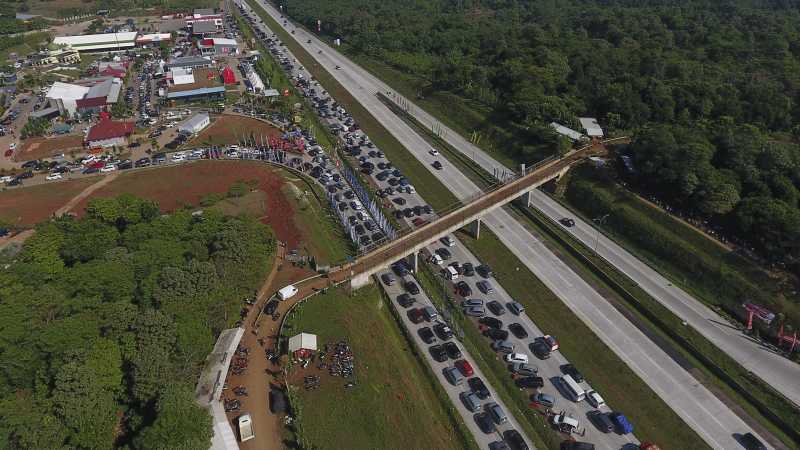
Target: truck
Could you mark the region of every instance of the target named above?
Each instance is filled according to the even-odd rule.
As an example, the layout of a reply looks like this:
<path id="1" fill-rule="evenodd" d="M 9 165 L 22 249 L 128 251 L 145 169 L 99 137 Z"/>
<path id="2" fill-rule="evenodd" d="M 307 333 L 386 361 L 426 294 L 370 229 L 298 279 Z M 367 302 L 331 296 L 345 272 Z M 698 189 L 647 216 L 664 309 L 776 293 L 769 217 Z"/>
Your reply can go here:
<path id="1" fill-rule="evenodd" d="M 253 426 L 250 414 L 244 414 L 238 417 L 238 423 L 240 438 L 240 442 L 245 442 L 249 440 L 254 439 L 255 435 L 253 430 Z"/>

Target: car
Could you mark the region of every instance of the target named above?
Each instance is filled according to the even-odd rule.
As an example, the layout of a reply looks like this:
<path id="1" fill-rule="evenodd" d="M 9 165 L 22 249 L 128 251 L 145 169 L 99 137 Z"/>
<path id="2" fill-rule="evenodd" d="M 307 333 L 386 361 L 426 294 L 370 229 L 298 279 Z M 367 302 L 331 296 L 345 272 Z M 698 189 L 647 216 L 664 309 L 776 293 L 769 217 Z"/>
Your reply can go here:
<path id="1" fill-rule="evenodd" d="M 443 168 L 443 166 L 440 161 L 436 160 L 435 160 L 432 165 L 436 170 L 442 170 Z"/>
<path id="2" fill-rule="evenodd" d="M 623 434 L 629 434 L 633 432 L 634 428 L 633 426 L 624 414 L 617 412 L 613 412 L 608 414 L 609 417 L 614 424 L 618 433 Z"/>
<path id="3" fill-rule="evenodd" d="M 484 335 L 495 341 L 499 341 L 508 340 L 509 332 L 505 330 L 491 328 L 487 328 L 484 332 Z"/>
<path id="4" fill-rule="evenodd" d="M 524 313 L 524 306 L 517 302 L 513 301 L 508 303 L 507 302 L 507 306 L 510 311 L 514 314 L 519 316 L 523 311 Z"/>
<path id="5" fill-rule="evenodd" d="M 449 341 L 442 344 L 449 358 L 456 360 L 462 357 L 462 353 L 458 346 L 455 342 Z"/>
<path id="6" fill-rule="evenodd" d="M 468 380 L 468 384 L 471 390 L 477 395 L 479 399 L 485 399 L 491 396 L 491 394 L 487 387 L 480 377 L 473 377 Z"/>
<path id="7" fill-rule="evenodd" d="M 424 319 L 424 314 L 421 308 L 414 308 L 410 310 L 409 310 L 407 314 L 412 323 L 417 324 L 421 323 Z"/>
<path id="8" fill-rule="evenodd" d="M 484 306 L 484 300 L 480 299 L 468 299 L 462 301 L 461 304 L 462 307 L 483 306 Z"/>
<path id="9" fill-rule="evenodd" d="M 491 348 L 495 351 L 506 354 L 510 354 L 514 352 L 515 347 L 513 343 L 509 341 L 505 340 L 499 341 L 501 340 L 496 340 L 491 343 Z"/>
<path id="10" fill-rule="evenodd" d="M 439 265 L 443 264 L 444 260 L 437 254 L 434 253 L 431 257 L 429 261 L 433 264 L 435 265 Z"/>
<path id="11" fill-rule="evenodd" d="M 401 306 L 405 308 L 407 308 L 411 306 L 411 305 L 415 303 L 416 299 L 408 294 L 409 293 L 403 293 L 397 297 L 397 303 Z"/>
<path id="12" fill-rule="evenodd" d="M 474 413 L 480 411 L 481 405 L 480 401 L 474 393 L 469 391 L 461 392 L 459 396 L 462 402 L 469 411 Z"/>
<path id="13" fill-rule="evenodd" d="M 455 240 L 449 236 L 446 236 L 440 239 L 440 240 L 445 246 L 450 247 L 454 247 L 456 244 Z"/>
<path id="14" fill-rule="evenodd" d="M 493 276 L 493 272 L 490 266 L 486 265 L 487 264 L 483 264 L 476 267 L 476 271 L 481 277 L 485 278 L 489 278 Z"/>
<path id="15" fill-rule="evenodd" d="M 438 314 L 436 310 L 433 306 L 426 306 L 422 308 L 424 317 L 428 321 L 433 321 L 437 319 L 438 318 Z"/>
<path id="16" fill-rule="evenodd" d="M 448 357 L 446 352 L 443 346 L 439 344 L 429 346 L 429 351 L 434 360 L 438 362 L 442 362 L 447 361 Z"/>
<path id="17" fill-rule="evenodd" d="M 467 297 L 472 295 L 472 291 L 470 286 L 465 282 L 463 281 L 459 281 L 455 286 L 456 291 L 459 295 L 463 297 Z"/>
<path id="18" fill-rule="evenodd" d="M 395 197 L 397 198 L 392 199 L 392 203 L 393 202 L 398 205 L 402 206 L 406 204 L 406 200 L 404 198 L 400 197 Z"/>
<path id="19" fill-rule="evenodd" d="M 486 434 L 490 434 L 494 432 L 495 428 L 494 422 L 488 412 L 484 412 L 482 413 L 476 414 L 473 416 L 476 423 L 481 431 Z"/>
<path id="20" fill-rule="evenodd" d="M 502 408 L 498 404 L 494 402 L 489 402 L 484 407 L 485 411 L 489 413 L 492 419 L 495 423 L 499 425 L 504 423 L 508 421 L 508 418 Z"/>
<path id="21" fill-rule="evenodd" d="M 529 447 L 525 441 L 522 435 L 518 431 L 514 429 L 510 429 L 503 433 L 504 439 L 507 443 L 509 448 L 512 450 L 529 450 Z"/>
<path id="22" fill-rule="evenodd" d="M 559 349 L 559 345 L 557 341 L 553 336 L 549 335 L 546 335 L 542 337 L 544 341 L 548 346 L 551 352 L 555 351 Z"/>
<path id="23" fill-rule="evenodd" d="M 474 276 L 475 272 L 474 266 L 470 263 L 467 262 L 462 265 L 463 275 L 469 277 L 470 277 Z"/>
<path id="24" fill-rule="evenodd" d="M 52 173 L 46 176 L 46 180 L 49 181 L 59 180 L 63 178 L 63 176 L 59 173 Z"/>
<path id="25" fill-rule="evenodd" d="M 490 328 L 499 329 L 501 329 L 503 325 L 503 322 L 498 319 L 491 317 L 484 317 L 479 320 L 479 323 L 485 325 Z"/>
<path id="26" fill-rule="evenodd" d="M 404 287 L 406 291 L 412 295 L 417 295 L 421 292 L 418 286 L 415 282 L 411 281 L 408 281 L 404 283 Z"/>
<path id="27" fill-rule="evenodd" d="M 463 309 L 463 313 L 468 316 L 476 317 L 480 318 L 485 316 L 486 314 L 485 308 L 481 306 L 473 306 L 471 307 L 467 307 Z"/>
<path id="28" fill-rule="evenodd" d="M 502 304 L 495 300 L 493 300 L 487 303 L 488 310 L 489 309 L 495 316 L 500 316 L 504 315 L 506 311 Z"/>
<path id="29" fill-rule="evenodd" d="M 539 359 L 544 360 L 549 358 L 551 353 L 550 349 L 546 342 L 540 338 L 534 341 L 534 343 L 530 344 L 529 347 L 533 354 L 539 358 Z"/>
<path id="30" fill-rule="evenodd" d="M 437 323 L 433 328 L 434 332 L 444 341 L 448 341 L 453 337 L 454 333 L 450 327 L 443 323 Z"/>
<path id="31" fill-rule="evenodd" d="M 279 305 L 279 302 L 275 299 L 273 299 L 266 304 L 263 310 L 264 314 L 270 315 L 274 314 L 277 309 Z"/>
<path id="32" fill-rule="evenodd" d="M 756 437 L 752 433 L 748 432 L 740 436 L 740 442 L 746 450 L 766 450 L 766 446 Z"/>
<path id="33" fill-rule="evenodd" d="M 135 167 L 147 167 L 151 165 L 151 161 L 150 158 L 144 157 L 139 159 L 135 162 Z"/>
<path id="34" fill-rule="evenodd" d="M 381 275 L 381 279 L 384 284 L 388 286 L 390 286 L 394 284 L 396 280 L 396 279 L 393 274 L 389 273 L 385 273 Z"/>
<path id="35" fill-rule="evenodd" d="M 544 381 L 542 377 L 536 376 L 535 377 L 535 373 L 530 375 L 517 378 L 514 383 L 519 387 L 525 389 L 538 389 L 544 387 Z"/>
<path id="36" fill-rule="evenodd" d="M 553 408 L 555 404 L 555 398 L 553 395 L 539 392 L 531 396 L 531 400 L 535 403 L 537 403 L 547 408 Z"/>
<path id="37" fill-rule="evenodd" d="M 614 431 L 615 427 L 613 421 L 609 418 L 608 414 L 598 411 L 594 410 L 587 413 L 587 417 L 591 423 L 592 423 L 596 426 L 598 430 L 604 433 L 610 433 Z"/>
<path id="38" fill-rule="evenodd" d="M 586 394 L 586 398 L 589 403 L 595 408 L 599 408 L 605 405 L 605 402 L 601 395 L 594 390 L 589 390 Z M 577 383 L 578 381 L 573 374 L 573 377 Z"/>
<path id="39" fill-rule="evenodd" d="M 458 368 L 461 373 L 466 377 L 470 377 L 474 374 L 474 370 L 469 362 L 463 359 L 457 360 L 454 364 L 455 367 Z"/>
<path id="40" fill-rule="evenodd" d="M 432 149 L 429 150 L 429 154 L 433 156 L 439 156 L 439 154 L 438 150 L 432 148 Z"/>
<path id="41" fill-rule="evenodd" d="M 575 225 L 575 221 L 571 218 L 567 218 L 566 217 L 559 219 L 559 221 L 563 226 L 568 227 L 572 227 Z"/>
<path id="42" fill-rule="evenodd" d="M 490 282 L 484 280 L 476 282 L 476 287 L 483 293 L 487 295 L 493 294 L 494 292 L 493 286 L 492 286 Z"/>
<path id="43" fill-rule="evenodd" d="M 99 168 L 93 167 L 88 167 L 82 171 L 82 174 L 90 174 L 97 173 L 101 170 Z"/>
<path id="44" fill-rule="evenodd" d="M 529 336 L 526 330 L 521 324 L 517 323 L 511 323 L 508 327 L 509 331 L 516 337 L 519 339 L 524 339 Z"/>
<path id="45" fill-rule="evenodd" d="M 521 353 L 510 353 L 505 356 L 505 361 L 509 363 L 523 363 L 527 364 L 529 359 L 527 354 Z"/>
<path id="46" fill-rule="evenodd" d="M 443 259 L 445 260 L 449 260 L 452 256 L 452 255 L 448 249 L 444 248 L 439 248 L 434 252 L 437 254 Z"/>

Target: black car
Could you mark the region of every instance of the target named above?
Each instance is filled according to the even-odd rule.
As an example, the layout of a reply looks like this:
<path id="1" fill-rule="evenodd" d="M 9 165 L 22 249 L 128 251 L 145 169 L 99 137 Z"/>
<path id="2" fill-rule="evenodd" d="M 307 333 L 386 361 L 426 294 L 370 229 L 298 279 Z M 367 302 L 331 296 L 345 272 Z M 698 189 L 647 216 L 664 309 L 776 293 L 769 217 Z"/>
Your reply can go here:
<path id="1" fill-rule="evenodd" d="M 563 374 L 569 375 L 573 378 L 575 382 L 579 383 L 584 381 L 584 377 L 577 369 L 573 364 L 565 364 L 560 367 Z"/>
<path id="2" fill-rule="evenodd" d="M 16 186 L 22 184 L 22 180 L 18 178 L 14 178 L 12 179 L 5 184 L 8 186 Z"/>
<path id="3" fill-rule="evenodd" d="M 418 333 L 421 339 L 427 344 L 431 344 L 436 341 L 435 335 L 434 334 L 432 330 L 428 327 L 424 327 L 420 329 L 419 328 Z"/>
<path id="4" fill-rule="evenodd" d="M 27 171 L 22 173 L 21 173 L 15 178 L 23 179 L 32 178 L 34 175 L 32 171 Z"/>
<path id="5" fill-rule="evenodd" d="M 369 236 L 364 235 L 359 238 L 359 242 L 362 246 L 366 246 L 370 244 L 371 242 L 371 240 Z"/>
<path id="6" fill-rule="evenodd" d="M 489 278 L 493 276 L 493 272 L 490 266 L 483 264 L 484 265 L 479 265 L 476 269 L 477 273 L 484 278 Z"/>
<path id="7" fill-rule="evenodd" d="M 519 339 L 524 339 L 528 337 L 528 333 L 522 325 L 518 323 L 511 323 L 508 327 L 510 332 Z"/>
<path id="8" fill-rule="evenodd" d="M 446 324 L 442 323 L 437 323 L 433 328 L 438 337 L 444 341 L 447 341 L 452 338 L 454 334 L 452 330 Z"/>
<path id="9" fill-rule="evenodd" d="M 125 170 L 130 169 L 133 167 L 133 163 L 130 161 L 125 161 L 118 164 L 117 167 L 118 170 Z"/>
<path id="10" fill-rule="evenodd" d="M 468 297 L 472 295 L 472 291 L 470 286 L 465 282 L 463 281 L 459 281 L 456 285 L 456 290 L 459 295 L 463 297 Z"/>
<path id="11" fill-rule="evenodd" d="M 748 450 L 766 450 L 765 445 L 757 438 L 753 434 L 748 432 L 740 436 L 740 440 L 741 444 Z"/>
<path id="12" fill-rule="evenodd" d="M 402 277 L 408 274 L 409 270 L 407 265 L 405 261 L 401 260 L 396 262 L 391 265 L 392 270 L 399 276 Z"/>
<path id="13" fill-rule="evenodd" d="M 504 438 L 505 442 L 509 444 L 511 450 L 529 450 L 529 448 L 521 434 L 515 429 L 511 429 L 504 432 Z"/>
<path id="14" fill-rule="evenodd" d="M 564 217 L 566 218 L 560 218 L 559 222 L 566 227 L 572 227 L 575 225 L 575 221 L 573 219 Z"/>
<path id="15" fill-rule="evenodd" d="M 474 276 L 475 272 L 475 271 L 474 267 L 472 263 L 467 262 L 462 265 L 463 275 L 469 277 L 470 277 Z"/>
<path id="16" fill-rule="evenodd" d="M 20 166 L 24 169 L 32 168 L 35 167 L 40 164 L 40 161 L 36 160 L 32 160 L 24 163 Z"/>
<path id="17" fill-rule="evenodd" d="M 361 234 L 362 236 L 365 232 L 365 227 L 360 224 L 359 224 L 354 227 L 354 229 L 355 233 L 360 236 Z"/>
<path id="18" fill-rule="evenodd" d="M 503 322 L 498 319 L 491 317 L 484 317 L 480 319 L 479 318 L 479 323 L 483 324 L 490 328 L 498 329 L 498 330 L 502 328 Z"/>
<path id="19" fill-rule="evenodd" d="M 538 339 L 533 343 L 529 345 L 530 350 L 540 359 L 544 360 L 549 358 L 551 353 L 550 348 L 544 340 Z"/>
<path id="20" fill-rule="evenodd" d="M 473 393 L 480 399 L 486 399 L 491 395 L 488 389 L 480 377 L 473 377 L 468 380 L 468 384 Z"/>
<path id="21" fill-rule="evenodd" d="M 443 247 L 442 248 L 438 248 L 435 252 L 437 254 L 444 260 L 449 260 L 452 256 L 452 255 L 449 250 Z"/>
<path id="22" fill-rule="evenodd" d="M 497 341 L 502 341 L 507 339 L 509 335 L 509 332 L 505 330 L 492 328 L 487 328 L 484 332 L 485 335 L 491 339 Z"/>
<path id="23" fill-rule="evenodd" d="M 495 300 L 493 300 L 487 303 L 488 310 L 489 309 L 495 316 L 500 316 L 504 315 L 506 311 L 504 306 L 499 302 Z"/>
<path id="24" fill-rule="evenodd" d="M 443 346 L 438 344 L 430 347 L 429 350 L 431 355 L 435 361 L 440 362 L 445 362 L 448 358 L 447 354 Z"/>
<path id="25" fill-rule="evenodd" d="M 437 160 L 433 162 L 432 166 L 436 169 L 438 170 L 442 170 L 443 167 L 441 163 Z"/>
<path id="26" fill-rule="evenodd" d="M 403 293 L 397 297 L 397 300 L 398 304 L 405 308 L 409 307 L 416 301 L 415 298 L 406 293 Z"/>
<path id="27" fill-rule="evenodd" d="M 455 360 L 462 358 L 462 353 L 458 347 L 454 342 L 445 342 L 443 346 L 449 358 Z"/>
<path id="28" fill-rule="evenodd" d="M 145 157 L 138 159 L 135 163 L 135 167 L 147 167 L 151 164 L 151 160 L 147 157 Z"/>
<path id="29" fill-rule="evenodd" d="M 488 412 L 482 412 L 484 413 L 479 413 L 474 416 L 474 419 L 479 428 L 486 434 L 490 434 L 493 433 L 495 428 L 493 419 L 490 416 Z"/>
<path id="30" fill-rule="evenodd" d="M 271 315 L 277 310 L 278 305 L 278 301 L 273 299 L 266 304 L 263 310 L 264 314 Z"/>
<path id="31" fill-rule="evenodd" d="M 404 215 L 403 211 L 399 210 L 395 210 L 393 214 L 394 214 L 395 218 L 399 220 L 403 218 L 404 216 Z"/>
<path id="32" fill-rule="evenodd" d="M 418 295 L 420 292 L 419 288 L 415 282 L 411 281 L 407 281 L 404 285 L 406 291 L 412 295 Z"/>
<path id="33" fill-rule="evenodd" d="M 406 200 L 404 198 L 400 197 L 397 197 L 391 200 L 398 205 L 402 206 L 406 204 Z"/>
<path id="34" fill-rule="evenodd" d="M 85 169 L 82 171 L 82 174 L 90 174 L 97 173 L 99 172 L 99 168 L 94 167 L 90 167 Z"/>
<path id="35" fill-rule="evenodd" d="M 540 388 L 544 386 L 544 381 L 542 377 L 534 376 L 529 376 L 527 377 L 521 377 L 516 380 L 516 385 L 521 388 L 536 389 Z"/>
<path id="36" fill-rule="evenodd" d="M 402 213 L 403 213 L 403 216 L 407 218 L 410 218 L 414 216 L 414 213 L 412 208 L 405 208 Z"/>

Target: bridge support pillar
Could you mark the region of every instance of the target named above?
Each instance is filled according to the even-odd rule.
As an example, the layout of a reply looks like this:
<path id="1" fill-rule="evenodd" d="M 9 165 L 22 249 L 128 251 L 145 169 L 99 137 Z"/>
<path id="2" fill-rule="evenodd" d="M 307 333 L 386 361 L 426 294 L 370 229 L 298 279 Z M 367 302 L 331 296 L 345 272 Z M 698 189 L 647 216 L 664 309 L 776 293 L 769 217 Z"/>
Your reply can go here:
<path id="1" fill-rule="evenodd" d="M 532 191 L 528 191 L 517 198 L 516 200 L 520 203 L 525 207 L 530 207 L 532 204 Z"/>
<path id="2" fill-rule="evenodd" d="M 476 219 L 476 220 L 470 223 L 465 227 L 469 233 L 473 236 L 474 239 L 479 239 L 480 232 L 481 220 L 480 219 Z"/>
<path id="3" fill-rule="evenodd" d="M 357 275 L 350 280 L 350 286 L 352 290 L 356 290 L 369 284 L 372 282 L 372 276 L 368 273 L 364 273 Z"/>

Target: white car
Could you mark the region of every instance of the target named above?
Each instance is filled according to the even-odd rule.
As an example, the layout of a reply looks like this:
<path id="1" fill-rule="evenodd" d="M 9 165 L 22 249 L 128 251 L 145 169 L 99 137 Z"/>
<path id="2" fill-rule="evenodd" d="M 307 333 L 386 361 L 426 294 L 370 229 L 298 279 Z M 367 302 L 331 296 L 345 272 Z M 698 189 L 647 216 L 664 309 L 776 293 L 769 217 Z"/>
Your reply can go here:
<path id="1" fill-rule="evenodd" d="M 440 265 L 443 263 L 443 259 L 437 254 L 433 254 L 430 259 L 430 262 L 436 265 Z"/>
<path id="2" fill-rule="evenodd" d="M 173 162 L 178 162 L 187 160 L 186 159 L 186 155 L 184 154 L 173 154 L 171 158 Z"/>
<path id="3" fill-rule="evenodd" d="M 14 178 L 10 176 L 2 176 L 4 177 L 0 177 L 0 183 L 7 183 L 11 181 Z"/>
<path id="4" fill-rule="evenodd" d="M 13 150 L 12 151 L 16 149 L 17 147 L 17 146 L 16 142 L 12 142 L 9 146 L 9 150 Z"/>
<path id="5" fill-rule="evenodd" d="M 100 172 L 105 173 L 111 172 L 116 170 L 117 169 L 115 165 L 110 164 L 106 164 L 102 169 L 101 167 Z"/>
<path id="6" fill-rule="evenodd" d="M 449 236 L 444 236 L 446 237 L 441 238 L 441 242 L 445 245 L 449 247 L 454 247 L 456 244 L 455 240 L 453 239 Z"/>
<path id="7" fill-rule="evenodd" d="M 47 181 L 50 181 L 59 180 L 63 178 L 61 174 L 59 173 L 50 173 L 46 178 Z"/>
<path id="8" fill-rule="evenodd" d="M 429 154 L 433 156 L 438 156 L 441 154 L 435 149 L 431 149 L 430 151 L 429 149 Z"/>
<path id="9" fill-rule="evenodd" d="M 506 354 L 505 360 L 509 363 L 520 363 L 527 364 L 529 360 L 527 354 L 519 353 L 511 353 L 507 355 Z"/>
<path id="10" fill-rule="evenodd" d="M 586 393 L 586 399 L 593 407 L 598 408 L 605 405 L 605 401 L 600 395 L 600 394 L 593 390 Z"/>

